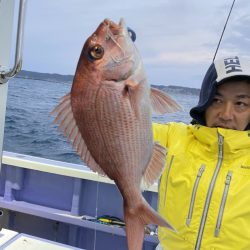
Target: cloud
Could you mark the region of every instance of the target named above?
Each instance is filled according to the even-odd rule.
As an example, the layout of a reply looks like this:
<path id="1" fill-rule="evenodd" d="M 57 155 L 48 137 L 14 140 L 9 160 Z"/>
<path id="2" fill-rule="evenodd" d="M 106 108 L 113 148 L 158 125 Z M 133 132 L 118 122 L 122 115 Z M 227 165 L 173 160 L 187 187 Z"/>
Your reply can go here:
<path id="1" fill-rule="evenodd" d="M 155 78 L 159 81 L 165 82 L 166 77 L 163 70 L 167 67 L 172 69 L 172 76 L 168 75 L 172 82 L 175 77 L 180 83 L 182 75 L 176 72 L 186 72 L 183 81 L 195 84 L 200 83 L 199 76 L 211 62 L 232 2 L 225 0 L 209 1 L 191 0 L 187 1 L 179 0 L 153 0 L 136 1 L 132 0 L 102 1 L 62 0 L 58 1 L 45 0 L 41 1 L 28 1 L 24 47 L 24 68 L 35 71 L 68 74 L 73 74 L 84 42 L 103 19 L 107 17 L 117 22 L 123 16 L 128 26 L 135 30 L 137 37 L 136 43 L 151 79 Z M 250 0 L 242 0 L 236 2 L 217 56 L 237 54 L 244 55 L 249 54 L 250 31 L 248 27 L 249 22 Z"/>
<path id="2" fill-rule="evenodd" d="M 211 59 L 211 55 L 212 54 L 205 50 L 203 51 L 176 51 L 164 52 L 159 54 L 154 57 L 152 57 L 144 58 L 144 63 L 149 64 L 161 64 L 165 65 L 170 64 L 177 64 L 181 65 L 186 64 L 196 64 L 205 63 L 209 60 Z"/>

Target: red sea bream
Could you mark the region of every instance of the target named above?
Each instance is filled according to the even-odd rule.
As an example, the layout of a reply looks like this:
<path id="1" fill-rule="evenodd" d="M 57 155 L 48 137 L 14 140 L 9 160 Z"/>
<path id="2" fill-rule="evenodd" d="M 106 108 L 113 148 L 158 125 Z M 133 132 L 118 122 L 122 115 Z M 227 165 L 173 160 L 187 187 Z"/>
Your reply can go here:
<path id="1" fill-rule="evenodd" d="M 106 18 L 86 41 L 80 56 L 73 81 L 71 92 L 64 97 L 52 113 L 56 115 L 55 122 L 60 124 L 59 128 L 72 143 L 74 148 L 86 164 L 94 171 L 106 175 L 115 182 L 122 195 L 124 203 L 124 216 L 128 246 L 129 250 L 142 250 L 145 225 L 150 223 L 174 229 L 160 215 L 149 206 L 142 196 L 141 191 L 153 184 L 160 175 L 165 165 L 166 149 L 157 142 L 153 142 L 151 113 L 153 109 L 159 113 L 176 111 L 180 108 L 177 103 L 164 93 L 156 89 L 150 88 L 145 75 L 141 58 L 136 47 L 130 36 L 123 19 L 117 24 Z"/>

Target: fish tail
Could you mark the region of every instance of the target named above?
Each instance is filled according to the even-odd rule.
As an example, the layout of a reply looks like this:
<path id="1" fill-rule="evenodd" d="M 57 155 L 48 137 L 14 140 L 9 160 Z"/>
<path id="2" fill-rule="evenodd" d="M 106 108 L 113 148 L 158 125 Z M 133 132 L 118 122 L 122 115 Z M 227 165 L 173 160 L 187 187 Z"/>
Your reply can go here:
<path id="1" fill-rule="evenodd" d="M 134 214 L 134 216 L 130 211 L 129 213 L 129 209 L 125 208 L 124 209 L 124 216 L 126 228 L 126 234 L 127 238 L 128 250 L 142 250 L 143 243 L 144 237 L 144 229 L 145 225 L 140 218 Z"/>
<path id="2" fill-rule="evenodd" d="M 174 228 L 162 217 L 152 208 L 149 205 L 146 201 L 145 201 L 143 197 L 141 201 L 138 205 L 131 207 L 126 204 L 126 201 L 124 204 L 124 216 L 126 227 L 126 232 L 128 245 L 128 249 L 131 250 L 142 250 L 144 235 L 145 226 L 148 224 L 153 224 L 161 226 L 166 227 L 174 231 Z"/>

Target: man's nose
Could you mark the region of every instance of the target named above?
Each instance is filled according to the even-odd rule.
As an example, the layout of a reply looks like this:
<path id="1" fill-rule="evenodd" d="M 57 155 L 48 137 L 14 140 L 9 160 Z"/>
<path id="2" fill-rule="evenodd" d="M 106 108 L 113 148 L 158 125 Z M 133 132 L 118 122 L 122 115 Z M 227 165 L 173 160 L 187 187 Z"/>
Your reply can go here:
<path id="1" fill-rule="evenodd" d="M 233 104 L 231 103 L 223 103 L 225 104 L 221 107 L 220 114 L 220 118 L 222 118 L 224 120 L 231 120 L 233 117 Z"/>

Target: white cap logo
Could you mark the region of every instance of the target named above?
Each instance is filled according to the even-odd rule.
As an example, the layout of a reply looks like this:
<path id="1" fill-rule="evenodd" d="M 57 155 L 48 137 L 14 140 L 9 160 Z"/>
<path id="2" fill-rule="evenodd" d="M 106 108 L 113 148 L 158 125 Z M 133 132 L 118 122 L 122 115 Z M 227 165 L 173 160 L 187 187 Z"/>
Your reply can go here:
<path id="1" fill-rule="evenodd" d="M 234 76 L 239 76 L 241 75 L 250 76 L 250 60 L 248 60 L 244 58 L 240 58 L 236 56 L 232 57 L 230 57 L 218 60 L 217 59 L 214 63 L 217 75 L 217 77 L 216 81 L 219 82 L 227 78 Z"/>
<path id="2" fill-rule="evenodd" d="M 228 73 L 237 72 L 242 72 L 241 66 L 240 63 L 239 59 L 237 56 L 233 58 L 225 58 L 224 61 L 225 68 L 227 75 Z"/>

